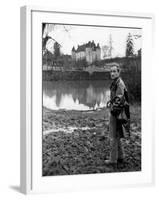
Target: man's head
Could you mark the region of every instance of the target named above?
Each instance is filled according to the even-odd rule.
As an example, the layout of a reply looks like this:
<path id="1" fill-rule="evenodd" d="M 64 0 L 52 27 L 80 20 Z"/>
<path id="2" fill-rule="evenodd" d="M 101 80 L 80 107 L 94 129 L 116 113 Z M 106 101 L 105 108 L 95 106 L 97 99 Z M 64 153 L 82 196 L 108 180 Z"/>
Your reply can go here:
<path id="1" fill-rule="evenodd" d="M 119 77 L 120 75 L 120 66 L 116 63 L 115 63 L 111 66 L 110 71 L 111 79 L 113 79 L 113 80 Z"/>

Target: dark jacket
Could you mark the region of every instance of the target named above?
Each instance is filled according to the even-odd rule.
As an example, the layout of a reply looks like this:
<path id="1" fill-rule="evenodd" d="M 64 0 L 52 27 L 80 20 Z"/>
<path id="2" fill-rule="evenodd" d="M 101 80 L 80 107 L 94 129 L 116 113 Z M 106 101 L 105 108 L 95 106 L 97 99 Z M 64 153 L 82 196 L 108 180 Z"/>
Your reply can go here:
<path id="1" fill-rule="evenodd" d="M 123 128 L 123 124 L 126 124 L 128 120 L 128 117 L 125 112 L 125 107 L 126 103 L 128 103 L 125 98 L 125 93 L 127 90 L 127 89 L 122 79 L 120 77 L 115 80 L 114 79 L 110 87 L 110 109 L 111 115 L 110 124 L 110 130 L 113 130 L 111 134 L 114 137 L 118 136 L 119 137 L 124 137 Z M 113 129 L 111 126 L 114 126 Z"/>

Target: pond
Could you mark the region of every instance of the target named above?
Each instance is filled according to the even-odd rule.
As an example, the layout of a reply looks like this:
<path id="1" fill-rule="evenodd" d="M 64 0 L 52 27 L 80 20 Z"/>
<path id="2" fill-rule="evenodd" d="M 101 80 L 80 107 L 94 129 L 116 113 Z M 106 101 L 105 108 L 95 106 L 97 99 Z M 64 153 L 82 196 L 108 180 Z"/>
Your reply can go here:
<path id="1" fill-rule="evenodd" d="M 110 93 L 109 88 L 110 84 L 110 80 L 92 80 L 94 81 L 87 80 L 81 81 L 43 81 L 43 106 L 44 106 L 50 109 L 57 110 L 61 109 L 72 110 L 90 110 L 105 107 L 109 99 Z"/>

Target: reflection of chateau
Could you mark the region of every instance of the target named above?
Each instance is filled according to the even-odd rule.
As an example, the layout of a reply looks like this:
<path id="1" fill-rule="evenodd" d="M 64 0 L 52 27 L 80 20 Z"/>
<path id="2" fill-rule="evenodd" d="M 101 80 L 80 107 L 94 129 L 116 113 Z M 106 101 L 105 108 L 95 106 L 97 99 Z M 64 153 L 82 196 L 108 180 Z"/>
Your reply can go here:
<path id="1" fill-rule="evenodd" d="M 82 45 L 78 45 L 77 49 L 75 50 L 74 46 L 72 49 L 72 59 L 76 61 L 80 60 L 84 60 L 84 59 L 89 63 L 91 63 L 98 60 L 101 60 L 101 49 L 98 42 L 97 46 L 94 42 L 95 41 L 90 42 L 90 41 L 87 43 Z"/>
<path id="2" fill-rule="evenodd" d="M 109 91 L 108 86 L 109 84 L 104 81 L 103 83 L 103 81 L 99 83 L 94 82 L 90 83 L 89 81 L 79 82 L 75 82 L 67 82 L 64 84 L 61 82 L 54 82 L 54 84 L 51 83 L 53 82 L 45 83 L 43 85 L 43 95 L 51 100 L 49 101 L 53 103 L 55 103 L 60 110 L 60 106 L 65 102 L 65 99 L 68 105 L 68 99 L 73 99 L 74 103 L 76 104 L 76 103 L 87 106 L 88 108 L 89 109 L 106 106 L 106 104 L 109 99 Z M 45 99 L 44 101 L 44 107 L 45 105 Z"/>

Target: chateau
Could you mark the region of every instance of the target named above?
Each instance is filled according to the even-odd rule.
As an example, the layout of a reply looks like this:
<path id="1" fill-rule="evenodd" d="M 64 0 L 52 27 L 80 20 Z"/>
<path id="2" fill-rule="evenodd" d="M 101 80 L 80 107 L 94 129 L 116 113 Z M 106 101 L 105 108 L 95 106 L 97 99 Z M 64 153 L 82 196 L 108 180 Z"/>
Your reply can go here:
<path id="1" fill-rule="evenodd" d="M 100 60 L 101 60 L 101 49 L 98 42 L 97 46 L 94 42 L 95 41 L 90 41 L 87 43 L 82 45 L 78 45 L 77 49 L 76 50 L 73 46 L 72 51 L 72 59 L 76 61 L 85 59 L 89 64 L 90 64 L 95 61 Z"/>

